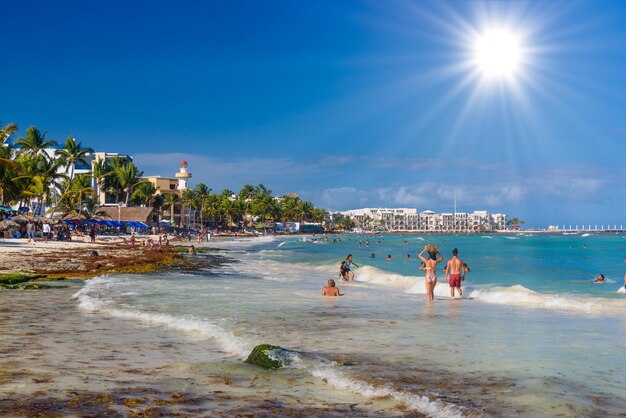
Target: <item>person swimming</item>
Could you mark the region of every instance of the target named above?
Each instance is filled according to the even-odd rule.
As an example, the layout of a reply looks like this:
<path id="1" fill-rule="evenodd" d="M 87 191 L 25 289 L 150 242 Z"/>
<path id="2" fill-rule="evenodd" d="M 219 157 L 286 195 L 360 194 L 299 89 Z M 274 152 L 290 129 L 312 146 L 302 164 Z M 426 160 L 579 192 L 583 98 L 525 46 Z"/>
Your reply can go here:
<path id="1" fill-rule="evenodd" d="M 602 274 L 601 274 L 595 279 L 594 283 L 605 283 L 605 276 Z"/>
<path id="2" fill-rule="evenodd" d="M 323 288 L 323 292 L 322 295 L 325 296 L 342 296 L 342 295 L 339 290 L 336 286 L 335 282 L 333 279 L 329 279 L 327 283 L 327 286 Z"/>

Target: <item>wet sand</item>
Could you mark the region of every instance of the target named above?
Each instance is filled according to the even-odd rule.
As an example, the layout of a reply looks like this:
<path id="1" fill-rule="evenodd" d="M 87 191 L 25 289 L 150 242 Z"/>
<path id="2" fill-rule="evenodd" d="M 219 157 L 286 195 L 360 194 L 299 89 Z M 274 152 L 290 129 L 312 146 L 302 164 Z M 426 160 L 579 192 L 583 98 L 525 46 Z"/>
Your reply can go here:
<path id="1" fill-rule="evenodd" d="M 72 296 L 80 284 L 74 284 L 69 287 L 39 291 L 6 291 L 0 293 L 0 394 L 0 416 L 178 416 L 233 416 L 237 415 L 280 416 L 367 416 L 372 414 L 349 404 L 314 405 L 305 403 L 295 408 L 287 400 L 271 396 L 268 390 L 263 401 L 264 381 L 268 376 L 261 368 L 254 379 L 238 377 L 237 369 L 225 365 L 206 365 L 205 349 L 206 341 L 198 341 L 148 326 L 80 310 Z M 252 399 L 245 393 L 259 386 L 260 397 Z M 189 370 L 195 363 L 201 370 Z"/>

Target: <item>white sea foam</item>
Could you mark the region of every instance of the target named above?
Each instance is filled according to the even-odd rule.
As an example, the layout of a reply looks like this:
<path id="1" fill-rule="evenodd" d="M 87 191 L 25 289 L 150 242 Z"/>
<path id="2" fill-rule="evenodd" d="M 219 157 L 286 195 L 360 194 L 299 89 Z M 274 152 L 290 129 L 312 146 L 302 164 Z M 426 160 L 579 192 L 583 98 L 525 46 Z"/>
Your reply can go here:
<path id="1" fill-rule="evenodd" d="M 272 236 L 263 236 L 259 237 L 238 238 L 221 241 L 217 240 L 206 243 L 200 244 L 200 246 L 208 246 L 216 248 L 227 249 L 243 249 L 258 245 L 270 243 L 276 240 L 276 238 Z"/>
<path id="2" fill-rule="evenodd" d="M 463 415 L 459 409 L 453 405 L 441 401 L 436 399 L 432 400 L 425 396 L 405 392 L 386 387 L 376 387 L 366 382 L 351 378 L 347 376 L 336 368 L 326 365 L 321 365 L 310 372 L 315 376 L 322 379 L 333 387 L 353 393 L 368 398 L 383 398 L 390 397 L 404 404 L 409 408 L 432 417 L 462 417 Z"/>
<path id="3" fill-rule="evenodd" d="M 355 271 L 355 280 L 359 282 L 378 284 L 391 287 L 406 288 L 412 287 L 416 282 L 416 278 L 388 272 L 371 266 L 363 266 Z"/>
<path id="4" fill-rule="evenodd" d="M 561 311 L 597 314 L 613 314 L 626 313 L 626 307 L 621 300 L 570 295 L 566 296 L 555 294 L 537 292 L 518 285 L 503 287 L 480 287 L 470 286 L 463 284 L 464 298 L 473 299 L 485 303 L 515 306 L 525 308 L 541 308 Z M 365 266 L 358 270 L 356 277 L 357 281 L 389 287 L 404 289 L 406 293 L 417 294 L 425 294 L 425 277 L 405 276 L 388 272 L 369 266 Z M 442 298 L 449 297 L 449 286 L 444 282 L 439 282 L 434 291 L 435 296 Z"/>
<path id="5" fill-rule="evenodd" d="M 111 316 L 130 320 L 138 321 L 181 331 L 198 334 L 215 340 L 227 354 L 242 358 L 246 358 L 254 346 L 243 339 L 215 324 L 205 319 L 192 317 L 155 313 L 149 313 L 134 309 L 127 309 L 116 306 L 113 300 L 100 297 L 101 290 L 113 286 L 123 284 L 124 278 L 117 279 L 106 277 L 90 279 L 74 296 L 79 302 L 79 308 L 93 312 L 101 312 Z"/>
<path id="6" fill-rule="evenodd" d="M 593 234 L 587 233 L 585 233 L 580 236 L 582 237 L 588 237 L 592 235 Z"/>
<path id="7" fill-rule="evenodd" d="M 561 296 L 557 294 L 552 294 L 537 292 L 531 290 L 520 285 L 506 287 L 500 287 L 477 289 L 465 293 L 467 297 L 488 303 L 507 305 L 532 308 L 542 308 L 562 311 L 588 313 L 593 314 L 622 314 L 626 313 L 626 308 L 622 301 L 603 298 L 597 298 L 577 296 Z"/>
<path id="8" fill-rule="evenodd" d="M 115 301 L 101 296 L 109 293 L 112 287 L 132 285 L 132 281 L 123 277 L 102 277 L 88 280 L 84 287 L 73 295 L 78 300 L 80 308 L 92 312 L 98 312 L 124 319 L 141 322 L 203 336 L 217 341 L 226 354 L 242 359 L 247 357 L 255 345 L 241 337 L 237 336 L 206 319 L 165 314 L 144 312 L 136 309 L 127 309 L 116 306 Z M 368 398 L 377 398 L 390 397 L 421 413 L 436 417 L 461 417 L 462 414 L 458 408 L 436 399 L 432 400 L 427 397 L 383 387 L 378 387 L 349 377 L 336 369 L 337 365 L 325 359 L 308 355 L 304 360 L 299 353 L 293 351 L 270 352 L 270 357 L 279 360 L 290 367 L 303 369 L 334 387 Z"/>
<path id="9" fill-rule="evenodd" d="M 626 287 L 623 286 L 621 287 L 617 290 L 617 293 L 626 294 Z"/>

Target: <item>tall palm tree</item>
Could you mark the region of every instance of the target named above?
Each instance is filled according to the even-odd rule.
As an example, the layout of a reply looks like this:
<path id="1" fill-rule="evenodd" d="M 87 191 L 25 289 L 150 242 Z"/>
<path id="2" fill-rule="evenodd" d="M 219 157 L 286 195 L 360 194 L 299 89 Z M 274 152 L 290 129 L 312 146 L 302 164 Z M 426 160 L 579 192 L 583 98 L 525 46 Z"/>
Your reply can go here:
<path id="1" fill-rule="evenodd" d="M 57 142 L 52 140 L 46 140 L 46 132 L 43 133 L 34 126 L 30 126 L 27 130 L 26 136 L 18 138 L 14 143 L 20 147 L 20 153 L 33 157 L 39 154 L 43 149 L 52 147 L 57 145 Z"/>
<path id="2" fill-rule="evenodd" d="M 143 172 L 138 170 L 134 163 L 130 162 L 123 165 L 116 170 L 114 172 L 117 179 L 121 188 L 125 194 L 125 204 L 128 205 L 128 202 L 135 186 L 136 186 L 143 181 L 139 178 L 143 175 Z"/>
<path id="3" fill-rule="evenodd" d="M 170 223 L 173 224 L 174 222 L 174 210 L 175 206 L 178 201 L 178 195 L 175 193 L 167 193 L 165 196 L 165 201 L 164 199 L 165 206 L 169 207 L 170 213 Z"/>
<path id="4" fill-rule="evenodd" d="M 201 228 L 203 228 L 204 211 L 205 205 L 207 202 L 207 197 L 211 194 L 211 189 L 207 187 L 204 183 L 198 183 L 194 189 L 195 194 L 196 194 L 199 205 L 201 225 Z"/>
<path id="5" fill-rule="evenodd" d="M 181 222 L 183 225 L 187 225 L 191 223 L 191 210 L 197 206 L 197 196 L 193 189 L 187 189 L 183 191 L 180 197 L 180 201 L 182 202 L 181 215 Z M 185 216 L 185 208 L 189 208 L 190 213 L 188 218 L 188 222 L 185 222 L 184 218 Z"/>
<path id="6" fill-rule="evenodd" d="M 96 200 L 99 205 L 100 202 L 100 196 L 105 186 L 105 178 L 109 176 L 113 173 L 108 165 L 107 165 L 105 160 L 99 158 L 92 162 L 92 176 L 95 181 L 97 187 L 96 194 Z"/>
<path id="7" fill-rule="evenodd" d="M 157 215 L 157 222 L 161 222 L 162 208 L 163 207 L 165 200 L 165 196 L 162 194 L 155 194 L 153 200 L 153 206 Z"/>
<path id="8" fill-rule="evenodd" d="M 86 155 L 95 152 L 90 148 L 83 148 L 80 142 L 76 142 L 75 138 L 69 137 L 65 140 L 64 148 L 55 151 L 55 155 L 59 158 L 66 167 L 66 173 L 70 171 L 70 180 L 74 178 L 75 164 L 80 163 L 87 164 Z"/>
<path id="9" fill-rule="evenodd" d="M 19 157 L 19 162 L 23 168 L 22 173 L 12 180 L 16 181 L 26 180 L 26 186 L 23 187 L 24 197 L 29 199 L 34 198 L 38 206 L 52 201 L 54 195 L 56 200 L 56 193 L 59 188 L 59 181 L 68 177 L 63 173 L 58 173 L 59 162 L 51 159 L 45 153 L 41 153 L 34 156 L 26 155 Z"/>

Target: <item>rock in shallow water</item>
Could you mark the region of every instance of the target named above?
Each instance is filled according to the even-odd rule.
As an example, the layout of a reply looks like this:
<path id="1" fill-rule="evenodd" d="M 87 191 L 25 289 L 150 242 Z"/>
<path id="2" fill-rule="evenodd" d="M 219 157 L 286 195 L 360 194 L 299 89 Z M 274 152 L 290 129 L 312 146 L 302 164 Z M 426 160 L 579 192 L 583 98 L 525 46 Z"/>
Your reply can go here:
<path id="1" fill-rule="evenodd" d="M 280 355 L 289 351 L 281 347 L 267 344 L 262 344 L 256 346 L 245 361 L 247 363 L 257 365 L 265 368 L 274 369 L 282 367 L 288 364 L 287 357 Z"/>

